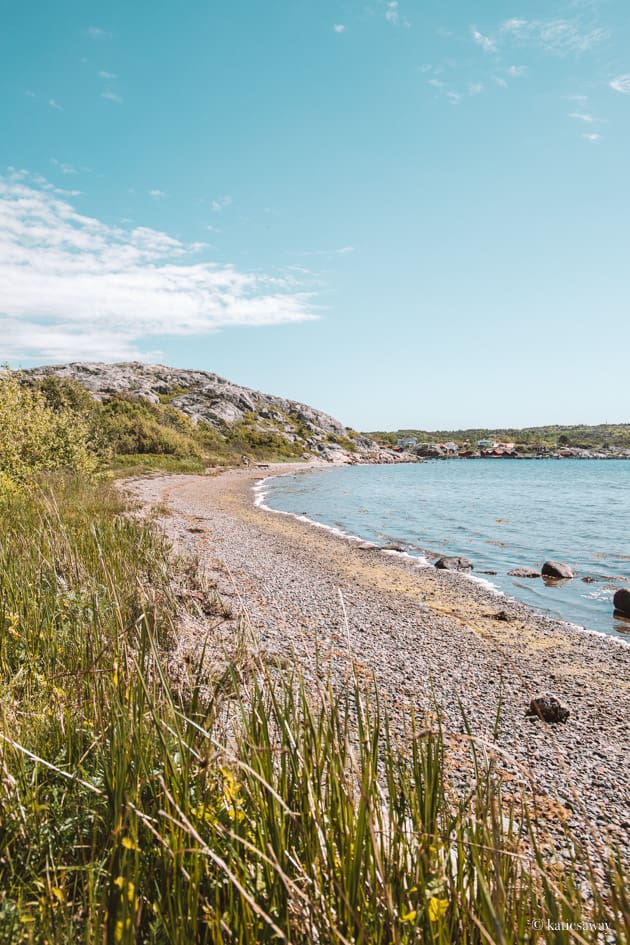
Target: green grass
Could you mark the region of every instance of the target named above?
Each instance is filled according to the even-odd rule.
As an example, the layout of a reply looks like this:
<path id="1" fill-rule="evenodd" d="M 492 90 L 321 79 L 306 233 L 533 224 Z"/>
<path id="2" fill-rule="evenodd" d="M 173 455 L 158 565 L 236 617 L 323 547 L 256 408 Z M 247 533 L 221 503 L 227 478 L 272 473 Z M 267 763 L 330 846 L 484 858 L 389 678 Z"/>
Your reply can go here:
<path id="1" fill-rule="evenodd" d="M 118 454 L 107 463 L 106 468 L 118 477 L 127 476 L 140 476 L 156 471 L 171 473 L 189 473 L 196 474 L 203 473 L 207 467 L 206 461 L 193 456 L 173 456 L 166 454 Z"/>
<path id="2" fill-rule="evenodd" d="M 465 796 L 454 796 L 448 786 L 449 743 L 437 719 L 418 719 L 401 740 L 393 737 L 375 691 L 354 681 L 345 695 L 262 663 L 240 636 L 227 669 L 203 643 L 186 676 L 169 674 L 180 606 L 172 588 L 195 580 L 192 566 L 174 559 L 158 528 L 129 516 L 112 487 L 59 479 L 0 498 L 0 943 L 193 945 L 198 943 L 366 945 L 595 942 L 595 935 L 534 928 L 532 922 L 607 922 L 622 943 L 630 940 L 628 897 L 621 867 L 606 862 L 604 881 L 596 880 L 578 844 L 574 863 L 563 870 L 542 846 L 545 835 L 521 799 L 504 796 L 498 773 L 470 734 L 470 788 Z"/>

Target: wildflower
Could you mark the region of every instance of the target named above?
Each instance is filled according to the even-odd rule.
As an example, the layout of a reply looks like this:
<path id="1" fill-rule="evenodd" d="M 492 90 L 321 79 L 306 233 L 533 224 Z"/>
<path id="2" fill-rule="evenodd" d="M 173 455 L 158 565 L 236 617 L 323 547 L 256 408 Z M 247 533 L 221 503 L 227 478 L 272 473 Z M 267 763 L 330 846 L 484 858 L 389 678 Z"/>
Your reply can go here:
<path id="1" fill-rule="evenodd" d="M 402 923 L 411 923 L 415 921 L 417 916 L 417 910 L 414 909 L 410 911 L 403 915 L 401 919 Z"/>
<path id="2" fill-rule="evenodd" d="M 427 909 L 429 920 L 432 922 L 436 922 L 446 913 L 449 904 L 448 900 L 431 897 L 429 900 Z"/>

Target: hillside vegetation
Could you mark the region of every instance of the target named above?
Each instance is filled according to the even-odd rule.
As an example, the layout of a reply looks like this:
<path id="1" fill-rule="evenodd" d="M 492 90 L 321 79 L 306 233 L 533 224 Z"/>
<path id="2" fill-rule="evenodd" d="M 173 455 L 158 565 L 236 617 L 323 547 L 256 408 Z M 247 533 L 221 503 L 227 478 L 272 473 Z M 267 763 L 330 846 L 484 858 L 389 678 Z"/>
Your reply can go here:
<path id="1" fill-rule="evenodd" d="M 254 415 L 245 415 L 242 421 L 232 425 L 223 422 L 218 428 L 203 421 L 196 422 L 167 402 L 157 404 L 125 392 L 117 392 L 104 401 L 95 400 L 77 381 L 52 376 L 26 384 L 21 375 L 5 371 L 0 374 L 0 467 L 19 479 L 38 469 L 70 468 L 77 471 L 98 468 L 131 473 L 152 469 L 180 472 L 202 472 L 206 467 L 239 464 L 243 455 L 255 461 L 300 460 L 306 449 L 303 439 L 292 442 L 281 436 L 271 424 L 263 426 Z"/>
<path id="2" fill-rule="evenodd" d="M 521 428 L 512 428 L 448 430 L 431 431 L 414 429 L 403 429 L 395 431 L 379 431 L 366 434 L 380 443 L 386 445 L 395 445 L 399 438 L 410 436 L 427 443 L 454 442 L 460 447 L 466 444 L 474 444 L 483 439 L 492 439 L 502 442 L 511 442 L 523 447 L 545 446 L 550 449 L 560 446 L 575 447 L 587 449 L 630 449 L 630 423 L 626 424 L 611 424 L 562 426 L 557 425 Z"/>
<path id="3" fill-rule="evenodd" d="M 470 732 L 470 789 L 462 796 L 453 794 L 446 774 L 449 742 L 437 716 L 414 721 L 403 744 L 393 741 L 373 688 L 355 679 L 344 696 L 335 695 L 321 679 L 318 689 L 285 666 L 263 664 L 243 625 L 226 658 L 216 643 L 226 607 L 199 577 L 193 562 L 177 559 L 152 520 L 140 520 L 96 467 L 115 448 L 162 448 L 165 456 L 204 454 L 199 437 L 162 405 L 154 409 L 123 399 L 97 406 L 67 384 L 32 390 L 4 373 L 0 388 L 0 945 L 278 945 L 509 945 L 603 941 L 630 942 L 630 905 L 621 862 L 610 852 L 594 870 L 578 839 L 566 836 L 567 859 L 558 859 L 537 813 L 524 798 L 505 797 L 495 765 Z M 205 619 L 206 635 L 184 659 L 177 657 L 178 627 L 185 616 Z M 583 932 L 558 931 L 571 922 Z"/>

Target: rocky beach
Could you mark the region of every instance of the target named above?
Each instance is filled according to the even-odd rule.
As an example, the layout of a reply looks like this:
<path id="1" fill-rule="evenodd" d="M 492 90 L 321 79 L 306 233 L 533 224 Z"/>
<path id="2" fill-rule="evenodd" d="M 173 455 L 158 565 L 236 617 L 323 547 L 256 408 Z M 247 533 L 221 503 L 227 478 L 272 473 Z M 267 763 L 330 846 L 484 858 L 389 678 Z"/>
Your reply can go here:
<path id="1" fill-rule="evenodd" d="M 610 842 L 627 845 L 630 818 L 628 737 L 630 733 L 630 647 L 617 639 L 583 631 L 534 612 L 457 572 L 420 567 L 410 558 L 336 535 L 285 514 L 276 514 L 256 505 L 254 487 L 264 476 L 296 470 L 285 463 L 279 467 L 232 469 L 218 475 L 157 477 L 127 481 L 125 487 L 145 512 L 155 515 L 178 550 L 194 556 L 226 606 L 218 636 L 225 640 L 244 620 L 251 644 L 265 660 L 298 665 L 313 685 L 329 675 L 335 688 L 344 689 L 355 676 L 376 684 L 391 717 L 393 732 L 403 740 L 410 714 L 439 713 L 444 721 L 450 753 L 448 765 L 455 790 L 466 784 L 468 744 L 464 714 L 479 748 L 495 760 L 507 793 L 524 790 L 538 816 L 559 836 L 565 824 L 597 854 Z M 550 692 L 570 714 L 564 723 L 552 724 L 528 713 L 533 698 Z M 190 647 L 208 631 L 202 622 L 187 629 Z"/>

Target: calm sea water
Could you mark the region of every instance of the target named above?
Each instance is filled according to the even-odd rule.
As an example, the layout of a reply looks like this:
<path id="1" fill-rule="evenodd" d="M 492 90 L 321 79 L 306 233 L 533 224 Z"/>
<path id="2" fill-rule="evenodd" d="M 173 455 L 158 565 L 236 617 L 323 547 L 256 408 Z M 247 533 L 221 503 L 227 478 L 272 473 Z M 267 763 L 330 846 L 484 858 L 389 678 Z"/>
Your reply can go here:
<path id="1" fill-rule="evenodd" d="M 486 578 L 503 592 L 569 622 L 630 640 L 630 622 L 613 618 L 612 596 L 619 586 L 630 585 L 630 461 L 536 460 L 451 460 L 407 465 L 346 467 L 311 471 L 266 480 L 262 488 L 266 506 L 302 516 L 380 545 L 398 543 L 409 553 L 432 561 L 431 555 L 465 555 L 473 561 L 476 575 L 484 571 L 498 572 Z M 569 562 L 578 578 L 550 587 L 540 579 L 517 579 L 506 573 L 517 566 L 540 567 L 547 558 Z M 597 579 L 591 584 L 582 581 L 583 576 Z"/>

